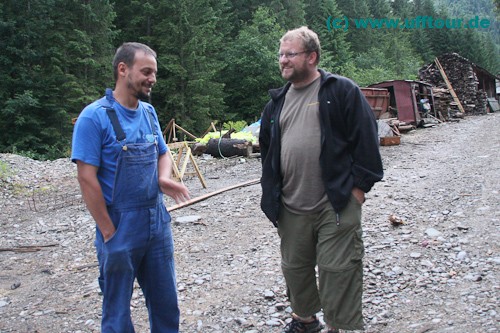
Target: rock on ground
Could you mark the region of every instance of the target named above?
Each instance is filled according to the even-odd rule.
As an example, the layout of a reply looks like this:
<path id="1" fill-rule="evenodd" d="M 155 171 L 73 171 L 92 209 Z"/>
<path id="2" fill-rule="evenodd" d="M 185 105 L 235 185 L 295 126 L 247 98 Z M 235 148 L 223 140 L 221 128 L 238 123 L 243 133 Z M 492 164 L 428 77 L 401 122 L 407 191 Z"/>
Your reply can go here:
<path id="1" fill-rule="evenodd" d="M 469 117 L 457 123 L 441 124 L 433 128 L 419 129 L 403 135 L 401 145 L 381 147 L 386 177 L 368 194 L 363 213 L 366 252 L 363 308 L 367 333 L 422 332 L 498 332 L 500 327 L 499 301 L 500 155 L 500 113 Z M 0 154 L 0 169 L 0 332 L 99 332 L 101 299 L 97 282 L 98 272 L 93 243 L 94 223 L 81 201 L 74 166 L 68 159 L 42 162 L 10 154 Z M 285 293 L 285 284 L 280 270 L 279 241 L 276 230 L 259 209 L 260 185 L 252 185 L 229 191 L 172 212 L 181 318 L 181 332 L 227 333 L 232 332 L 279 332 L 289 317 L 290 311 Z M 260 159 L 217 159 L 201 157 L 196 159 L 209 187 L 204 190 L 196 177 L 187 178 L 186 183 L 195 197 L 232 185 L 260 177 Z M 148 332 L 148 320 L 140 287 L 135 287 L 131 308 L 137 332 Z"/>

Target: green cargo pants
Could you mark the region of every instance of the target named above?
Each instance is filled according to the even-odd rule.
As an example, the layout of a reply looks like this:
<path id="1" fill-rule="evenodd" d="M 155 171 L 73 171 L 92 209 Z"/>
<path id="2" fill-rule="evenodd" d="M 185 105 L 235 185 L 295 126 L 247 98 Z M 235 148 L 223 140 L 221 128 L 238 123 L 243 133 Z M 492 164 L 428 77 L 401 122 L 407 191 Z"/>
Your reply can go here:
<path id="1" fill-rule="evenodd" d="M 361 215 L 361 205 L 352 195 L 348 205 L 337 215 L 333 208 L 329 205 L 318 213 L 309 215 L 298 215 L 291 212 L 282 205 L 278 222 L 278 232 L 281 238 L 282 269 L 287 285 L 292 309 L 298 316 L 305 317 L 312 315 L 323 309 L 325 322 L 332 327 L 349 330 L 363 330 L 362 303 L 363 277 L 362 259 L 364 255 L 364 248 L 362 238 Z M 318 266 L 318 287 L 315 267 Z"/>

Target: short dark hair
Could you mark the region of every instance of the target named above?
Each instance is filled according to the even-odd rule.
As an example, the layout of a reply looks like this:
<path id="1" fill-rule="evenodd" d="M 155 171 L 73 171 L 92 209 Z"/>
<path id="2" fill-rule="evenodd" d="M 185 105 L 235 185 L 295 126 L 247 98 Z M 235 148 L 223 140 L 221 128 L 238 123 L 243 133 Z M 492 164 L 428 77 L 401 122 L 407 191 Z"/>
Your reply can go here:
<path id="1" fill-rule="evenodd" d="M 156 52 L 148 46 L 144 44 L 135 42 L 126 42 L 121 45 L 117 50 L 114 57 L 112 65 L 113 65 L 113 70 L 114 80 L 116 81 L 118 77 L 118 64 L 123 61 L 127 66 L 132 67 L 134 63 L 135 55 L 137 51 L 142 51 L 146 54 L 151 55 L 156 58 L 157 56 Z"/>
<path id="2" fill-rule="evenodd" d="M 302 43 L 305 51 L 309 52 L 316 52 L 317 54 L 316 64 L 318 64 L 320 59 L 321 52 L 321 48 L 319 39 L 317 34 L 306 26 L 302 26 L 302 27 L 292 30 L 287 31 L 280 40 L 280 43 L 286 40 L 299 39 Z"/>

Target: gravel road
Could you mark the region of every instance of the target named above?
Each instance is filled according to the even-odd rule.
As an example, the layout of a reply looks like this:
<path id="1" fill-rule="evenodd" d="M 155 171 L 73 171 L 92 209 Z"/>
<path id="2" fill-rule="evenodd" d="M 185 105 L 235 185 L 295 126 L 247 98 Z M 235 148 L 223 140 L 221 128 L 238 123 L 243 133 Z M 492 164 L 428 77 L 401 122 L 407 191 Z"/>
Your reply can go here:
<path id="1" fill-rule="evenodd" d="M 363 214 L 366 253 L 365 271 L 364 313 L 367 333 L 482 332 L 500 332 L 500 275 L 500 112 L 481 116 L 475 116 L 403 134 L 400 146 L 381 146 L 385 176 L 367 196 Z M 0 315 L 0 332 L 99 332 L 101 299 L 97 282 L 97 266 L 93 243 L 95 224 L 80 200 L 75 167 L 68 159 L 41 162 L 10 154 L 0 154 Z M 181 333 L 278 333 L 289 317 L 290 310 L 285 294 L 285 284 L 280 270 L 279 241 L 276 230 L 259 209 L 260 185 L 251 185 L 224 192 L 197 203 L 172 212 L 181 314 Z M 193 198 L 260 177 L 260 160 L 256 158 L 215 159 L 204 156 L 196 159 L 209 187 L 204 190 L 198 178 L 192 177 L 186 181 Z M 137 332 L 148 332 L 148 320 L 140 287 L 136 286 L 131 306 Z"/>

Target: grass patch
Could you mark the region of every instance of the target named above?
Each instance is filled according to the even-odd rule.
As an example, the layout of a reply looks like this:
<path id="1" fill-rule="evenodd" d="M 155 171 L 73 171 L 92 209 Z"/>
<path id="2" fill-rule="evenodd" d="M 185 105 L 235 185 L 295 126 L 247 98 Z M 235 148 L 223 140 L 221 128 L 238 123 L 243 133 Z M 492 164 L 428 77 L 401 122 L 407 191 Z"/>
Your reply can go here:
<path id="1" fill-rule="evenodd" d="M 9 177 L 13 175 L 13 173 L 9 166 L 5 163 L 1 161 L 0 162 L 0 180 L 2 180 L 2 181 Z"/>

